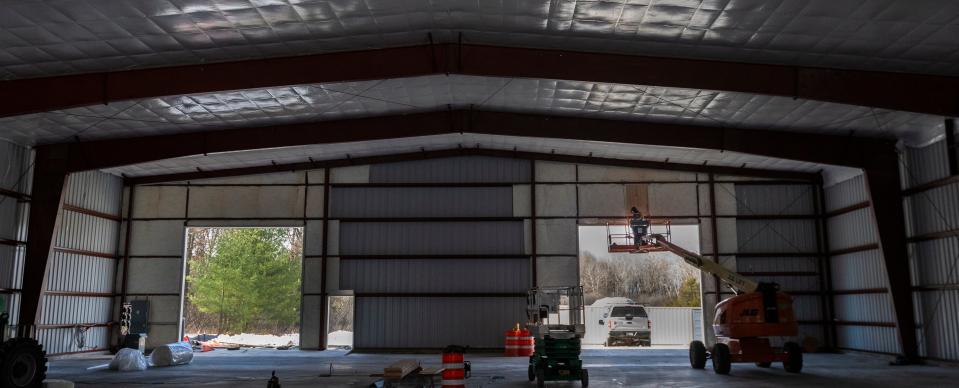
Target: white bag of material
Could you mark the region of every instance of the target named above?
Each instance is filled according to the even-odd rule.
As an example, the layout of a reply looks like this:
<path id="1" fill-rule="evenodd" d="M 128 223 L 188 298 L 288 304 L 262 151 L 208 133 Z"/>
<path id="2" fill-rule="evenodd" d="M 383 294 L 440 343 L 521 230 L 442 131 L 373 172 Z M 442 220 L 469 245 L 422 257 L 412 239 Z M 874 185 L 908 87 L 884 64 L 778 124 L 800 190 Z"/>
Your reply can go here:
<path id="1" fill-rule="evenodd" d="M 119 350 L 109 365 L 109 369 L 121 371 L 143 371 L 148 369 L 148 363 L 145 356 L 137 349 L 124 348 Z"/>
<path id="2" fill-rule="evenodd" d="M 187 364 L 191 362 L 193 358 L 193 350 L 191 345 L 187 342 L 177 342 L 156 347 L 151 355 L 151 359 L 152 365 L 160 367 L 165 366 L 171 366 Z"/>

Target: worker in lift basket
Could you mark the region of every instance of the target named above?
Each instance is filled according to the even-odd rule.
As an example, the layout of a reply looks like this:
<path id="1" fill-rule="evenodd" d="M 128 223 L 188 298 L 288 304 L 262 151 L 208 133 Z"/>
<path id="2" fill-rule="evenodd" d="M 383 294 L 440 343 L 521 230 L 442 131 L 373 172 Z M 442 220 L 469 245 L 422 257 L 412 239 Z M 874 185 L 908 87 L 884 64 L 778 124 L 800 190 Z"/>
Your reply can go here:
<path id="1" fill-rule="evenodd" d="M 637 248 L 641 245 L 646 245 L 646 238 L 650 224 L 648 220 L 641 214 L 635 206 L 631 208 L 632 217 L 630 220 L 630 226 L 633 232 L 634 243 Z"/>

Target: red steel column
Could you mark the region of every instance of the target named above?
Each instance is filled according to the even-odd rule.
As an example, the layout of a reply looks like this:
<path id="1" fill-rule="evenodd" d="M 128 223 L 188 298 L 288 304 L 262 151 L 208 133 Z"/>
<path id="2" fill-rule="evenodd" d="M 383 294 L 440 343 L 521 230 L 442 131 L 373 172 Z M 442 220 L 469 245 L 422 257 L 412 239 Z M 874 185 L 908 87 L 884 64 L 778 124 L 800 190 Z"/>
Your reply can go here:
<path id="1" fill-rule="evenodd" d="M 52 250 L 53 239 L 59 227 L 59 212 L 63 203 L 63 193 L 68 174 L 69 147 L 52 146 L 36 152 L 34 168 L 27 242 L 26 247 L 19 320 L 20 335 L 25 336 L 30 334 L 24 330 L 35 324 L 40 308 L 41 295 L 44 285 L 48 258 Z"/>
<path id="2" fill-rule="evenodd" d="M 899 155 L 891 150 L 887 154 L 873 155 L 873 165 L 865 170 L 866 181 L 871 195 L 872 207 L 875 216 L 880 243 L 889 282 L 889 288 L 893 303 L 902 353 L 899 363 L 912 363 L 918 359 L 918 350 L 910 271 L 908 256 L 903 197 L 900 182 Z"/>

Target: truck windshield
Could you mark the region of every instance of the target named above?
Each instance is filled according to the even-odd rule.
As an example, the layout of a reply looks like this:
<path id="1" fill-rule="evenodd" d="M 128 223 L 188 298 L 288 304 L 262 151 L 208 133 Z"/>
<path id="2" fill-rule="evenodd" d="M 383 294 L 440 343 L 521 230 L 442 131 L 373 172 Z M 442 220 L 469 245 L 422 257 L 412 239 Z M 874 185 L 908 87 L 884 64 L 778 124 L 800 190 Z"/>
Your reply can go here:
<path id="1" fill-rule="evenodd" d="M 639 306 L 619 306 L 612 309 L 610 316 L 617 317 L 624 317 L 627 315 L 631 315 L 635 317 L 639 317 L 646 318 L 647 314 L 643 307 Z"/>

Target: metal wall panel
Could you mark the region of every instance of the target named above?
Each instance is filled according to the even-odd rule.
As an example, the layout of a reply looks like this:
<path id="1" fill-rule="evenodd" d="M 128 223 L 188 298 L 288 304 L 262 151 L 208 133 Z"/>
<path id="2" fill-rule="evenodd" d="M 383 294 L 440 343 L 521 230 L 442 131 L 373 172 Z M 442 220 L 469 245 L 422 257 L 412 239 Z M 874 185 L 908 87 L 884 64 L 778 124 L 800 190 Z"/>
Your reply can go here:
<path id="1" fill-rule="evenodd" d="M 906 187 L 910 187 L 947 177 L 949 173 L 947 154 L 947 148 L 944 140 L 941 140 L 922 148 L 907 148 L 907 152 L 905 153 L 906 163 L 904 174 L 904 179 L 907 183 Z"/>
<path id="2" fill-rule="evenodd" d="M 110 220 L 76 212 L 65 210 L 61 212 L 60 228 L 54 241 L 54 247 L 80 250 L 108 254 L 114 254 L 117 247 L 118 232 L 117 221 Z"/>
<path id="3" fill-rule="evenodd" d="M 123 189 L 123 179 L 116 176 L 95 171 L 89 171 L 71 174 L 68 180 L 68 184 L 64 191 L 64 203 L 90 210 L 113 215 L 118 215 L 121 199 L 120 193 Z"/>
<path id="4" fill-rule="evenodd" d="M 913 286 L 929 286 L 959 284 L 959 269 L 956 264 L 959 259 L 959 237 L 949 237 L 949 238 L 930 240 L 912 244 L 913 262 Z"/>
<path id="5" fill-rule="evenodd" d="M 959 360 L 959 324 L 956 319 L 959 315 L 959 291 L 953 288 L 959 283 L 959 274 L 956 270 L 956 261 L 959 256 L 959 238 L 953 236 L 910 243 L 910 262 L 913 286 L 921 287 L 921 291 L 914 292 L 921 355 L 932 358 L 950 360 Z M 908 228 L 911 236 L 955 230 L 959 227 L 959 184 L 948 184 L 907 197 L 906 202 L 909 223 Z M 903 169 L 908 188 L 949 176 L 947 149 L 944 141 L 939 141 L 926 147 L 906 149 L 906 165 Z"/>
<path id="6" fill-rule="evenodd" d="M 865 187 L 864 175 L 861 174 L 850 179 L 846 180 L 825 188 L 824 190 L 826 198 L 825 204 L 825 208 L 828 212 L 861 203 L 869 200 L 869 194 Z"/>
<path id="7" fill-rule="evenodd" d="M 332 218 L 368 218 L 435 217 L 513 217 L 513 189 L 510 185 L 504 187 L 414 187 L 409 188 L 399 187 L 334 187 L 331 191 L 330 205 Z"/>
<path id="8" fill-rule="evenodd" d="M 891 323 L 895 322 L 895 316 L 888 294 L 867 294 L 835 295 L 833 299 L 835 306 L 836 319 L 842 321 L 866 322 L 881 323 Z"/>
<path id="9" fill-rule="evenodd" d="M 912 234 L 917 235 L 959 229 L 959 182 L 939 187 L 907 197 L 906 202 L 912 221 Z"/>
<path id="10" fill-rule="evenodd" d="M 369 183 L 452 183 L 475 182 L 528 182 L 530 178 L 530 164 L 529 160 L 474 156 L 447 158 L 371 165 L 369 171 Z"/>
<path id="11" fill-rule="evenodd" d="M 737 257 L 737 270 L 740 272 L 818 272 L 818 258 L 814 257 L 779 257 L 771 256 L 769 257 Z"/>
<path id="12" fill-rule="evenodd" d="M 874 216 L 871 208 L 865 208 L 833 217 L 827 219 L 828 236 L 830 249 L 834 251 L 854 247 L 862 246 L 878 242 Z"/>
<path id="13" fill-rule="evenodd" d="M 49 291 L 104 293 L 111 293 L 113 289 L 115 259 L 60 252 L 54 252 L 48 262 L 47 273 L 48 278 L 46 288 Z"/>
<path id="14" fill-rule="evenodd" d="M 24 147 L 0 140 L 0 188 L 25 194 L 30 192 L 30 182 L 31 178 L 30 169 L 31 151 Z M 26 229 L 29 210 L 29 202 L 20 202 L 14 197 L 0 196 L 0 239 L 19 241 L 26 241 Z M 23 261 L 25 251 L 23 246 L 0 245 L 0 288 L 17 289 L 21 288 Z M 16 324 L 18 320 L 19 303 L 20 297 L 18 293 L 14 292 L 10 294 L 0 294 L 0 298 L 4 299 L 7 311 L 11 315 L 9 324 Z"/>
<path id="15" fill-rule="evenodd" d="M 456 344 L 478 348 L 502 348 L 505 340 L 503 332 L 515 324 L 526 321 L 525 312 L 526 301 L 525 297 L 511 298 L 462 298 L 366 297 L 356 297 L 355 302 L 354 347 L 358 349 L 383 348 L 442 348 L 450 344 Z"/>
<path id="16" fill-rule="evenodd" d="M 408 254 L 438 255 L 449 254 L 522 254 L 524 245 L 523 221 L 502 221 L 484 222 L 475 221 L 471 222 L 340 222 L 340 255 L 375 255 Z"/>
<path id="17" fill-rule="evenodd" d="M 0 288 L 9 289 L 20 288 L 15 286 L 14 282 L 15 278 L 18 255 L 18 250 L 23 248 L 12 246 L 0 245 Z"/>
<path id="18" fill-rule="evenodd" d="M 737 214 L 742 215 L 809 215 L 815 213 L 814 203 L 816 186 L 810 185 L 735 185 L 737 204 Z"/>
<path id="19" fill-rule="evenodd" d="M 797 320 L 804 321 L 818 321 L 822 320 L 821 298 L 817 295 L 793 295 L 794 303 L 794 313 Z M 822 332 L 820 331 L 815 333 L 815 337 L 816 337 L 821 339 Z"/>
<path id="20" fill-rule="evenodd" d="M 11 190 L 23 193 L 29 193 L 28 186 L 30 175 L 27 169 L 31 155 L 31 151 L 24 147 L 15 144 L 0 140 L 0 188 Z"/>
<path id="21" fill-rule="evenodd" d="M 52 295 L 43 295 L 42 312 L 40 322 L 41 325 L 66 325 L 79 324 L 106 323 L 105 321 L 101 321 L 104 316 L 109 316 L 112 308 L 112 297 L 104 297 L 74 296 Z"/>
<path id="22" fill-rule="evenodd" d="M 940 290 L 918 293 L 919 317 L 917 317 L 923 324 L 918 332 L 924 341 L 920 341 L 922 355 L 931 358 L 947 360 L 959 360 L 959 309 L 959 290 Z"/>
<path id="23" fill-rule="evenodd" d="M 838 346 L 841 348 L 886 353 L 893 353 L 897 354 L 901 352 L 896 329 L 888 327 L 852 326 L 841 325 L 836 328 L 837 334 Z"/>
<path id="24" fill-rule="evenodd" d="M 819 293 L 823 288 L 819 278 L 819 258 L 816 254 L 819 250 L 817 239 L 818 228 L 816 219 L 736 219 L 736 253 L 766 253 L 766 257 L 736 257 L 736 268 L 741 272 L 809 272 L 814 276 L 775 276 L 753 275 L 753 279 L 762 282 L 778 283 L 785 292 Z M 815 215 L 816 186 L 810 185 L 734 185 L 734 191 L 723 185 L 717 185 L 716 193 L 717 201 L 723 197 L 728 205 L 731 200 L 736 215 L 764 215 L 768 216 Z M 818 295 L 793 295 L 793 308 L 796 319 L 802 321 L 817 322 L 822 320 L 822 297 Z M 822 326 L 818 324 L 803 324 L 798 335 L 799 342 L 811 337 L 821 342 L 823 338 Z M 778 257 L 774 253 L 809 253 L 809 257 L 790 257 L 785 255 Z M 731 247 L 723 248 L 721 243 L 721 251 L 732 251 Z M 727 214 L 720 210 L 717 202 L 717 214 Z M 775 339 L 778 346 L 783 339 Z"/>
<path id="25" fill-rule="evenodd" d="M 701 337 L 701 332 L 697 332 L 697 328 L 701 330 L 701 322 L 696 321 L 697 316 L 701 320 L 701 308 L 669 307 L 646 307 L 648 318 L 652 324 L 651 339 L 651 344 L 656 345 L 687 345 L 695 339 Z"/>
<path id="26" fill-rule="evenodd" d="M 884 288 L 888 288 L 888 280 L 881 250 L 875 249 L 830 257 L 832 288 L 839 291 Z M 868 245 L 878 242 L 873 209 L 868 207 L 827 219 L 828 240 L 831 250 L 837 250 Z M 887 293 L 869 294 L 834 295 L 832 299 L 837 321 L 890 323 L 895 322 L 893 305 L 890 297 Z M 837 345 L 842 348 L 876 352 L 893 353 L 899 352 L 898 336 L 895 328 L 857 325 L 838 325 L 837 330 Z M 860 175 L 824 189 L 826 210 L 835 210 L 867 201 L 869 197 L 864 175 Z"/>
<path id="27" fill-rule="evenodd" d="M 767 253 L 817 252 L 816 235 L 816 226 L 814 220 L 737 220 L 736 225 L 737 230 L 738 252 L 743 253 L 758 252 Z"/>
<path id="28" fill-rule="evenodd" d="M 92 293 L 113 293 L 115 258 L 65 252 L 54 250 L 48 261 L 47 278 L 44 292 L 73 293 L 77 295 L 63 295 L 47 294 L 43 296 L 39 320 L 42 325 L 78 325 L 105 324 L 112 319 L 113 296 L 85 295 Z M 115 256 L 118 243 L 118 221 L 67 210 L 61 210 L 60 227 L 54 239 L 54 247 Z M 65 203 L 85 209 L 112 215 L 119 215 L 123 181 L 117 177 L 98 172 L 85 172 L 71 175 L 65 188 Z M 107 348 L 108 340 L 107 331 L 90 329 L 83 334 L 84 349 L 78 348 L 76 342 L 79 333 L 74 333 L 75 328 L 40 328 L 37 335 L 52 342 L 46 345 L 50 354 Z"/>
<path id="29" fill-rule="evenodd" d="M 523 258 L 517 259 L 393 259 L 371 260 L 340 260 L 340 289 L 363 293 L 480 293 L 484 292 L 507 293 L 525 293 L 530 287 L 529 259 Z"/>
<path id="30" fill-rule="evenodd" d="M 95 344 L 108 343 L 110 334 L 110 329 L 106 327 L 94 327 L 87 330 L 84 336 L 85 347 L 81 349 L 77 343 L 78 334 L 75 328 L 59 328 L 42 330 L 37 334 L 39 342 L 43 345 L 48 355 L 78 352 L 89 350 L 90 344 Z"/>
<path id="31" fill-rule="evenodd" d="M 888 279 L 880 250 L 869 250 L 834 256 L 830 260 L 831 267 L 832 289 L 837 290 L 856 290 L 882 288 L 888 288 Z"/>

